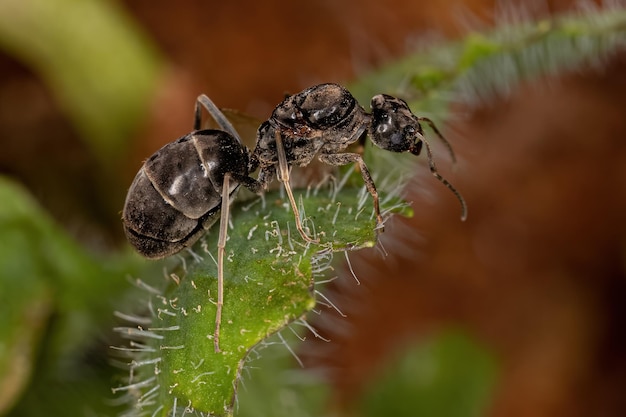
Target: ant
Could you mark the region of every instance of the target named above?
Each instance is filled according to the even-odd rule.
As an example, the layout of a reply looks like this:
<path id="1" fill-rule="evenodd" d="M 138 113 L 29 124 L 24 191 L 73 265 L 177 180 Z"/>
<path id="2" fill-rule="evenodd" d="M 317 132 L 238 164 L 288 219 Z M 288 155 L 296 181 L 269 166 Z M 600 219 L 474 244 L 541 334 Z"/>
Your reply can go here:
<path id="1" fill-rule="evenodd" d="M 128 240 L 141 255 L 153 259 L 160 259 L 177 253 L 193 244 L 219 219 L 218 254 L 218 294 L 214 340 L 215 351 L 220 353 L 219 340 L 223 302 L 224 257 L 230 206 L 240 184 L 256 194 L 261 194 L 276 175 L 285 188 L 295 217 L 296 227 L 305 242 L 319 242 L 307 235 L 303 228 L 290 184 L 290 165 L 307 166 L 316 156 L 322 162 L 335 166 L 358 163 L 366 188 L 373 198 L 378 230 L 384 230 L 375 183 L 360 153 L 342 152 L 359 140 L 362 145 L 368 135 L 377 147 L 394 152 L 409 152 L 419 156 L 423 144 L 426 148 L 430 169 L 434 176 L 453 192 L 461 203 L 463 221 L 467 212 L 465 201 L 457 190 L 437 172 L 430 147 L 424 136 L 420 122 L 426 122 L 446 145 L 454 160 L 452 148 L 430 119 L 415 116 L 404 101 L 387 95 L 377 95 L 371 100 L 372 114 L 368 114 L 346 89 L 336 84 L 320 84 L 287 98 L 275 108 L 270 118 L 259 126 L 256 147 L 251 154 L 243 144 L 236 130 L 224 115 L 206 95 L 200 95 L 196 100 L 194 116 L 194 130 L 157 151 L 141 167 L 129 189 L 122 214 L 124 230 Z M 220 129 L 202 129 L 202 107 L 213 117 Z M 258 179 L 249 177 L 258 167 Z"/>
<path id="2" fill-rule="evenodd" d="M 456 195 L 462 206 L 461 220 L 465 220 L 467 213 L 466 203 L 458 191 L 438 173 L 432 155 L 432 150 L 424 135 L 420 122 L 427 123 L 444 143 L 455 162 L 455 157 L 450 145 L 430 119 L 413 115 L 405 101 L 383 94 L 373 97 L 371 102 L 372 114 L 368 114 L 357 102 L 350 92 L 338 84 L 327 83 L 313 86 L 286 98 L 274 110 L 270 118 L 261 125 L 258 131 L 256 147 L 252 153 L 249 172 L 253 172 L 260 166 L 258 181 L 264 190 L 276 175 L 285 188 L 295 217 L 296 228 L 305 241 L 318 243 L 317 239 L 311 238 L 304 230 L 290 185 L 290 165 L 307 166 L 316 157 L 323 163 L 336 166 L 357 163 L 366 187 L 372 197 L 377 221 L 377 230 L 384 230 L 379 204 L 379 198 L 374 181 L 361 155 L 353 152 L 343 152 L 357 141 L 364 145 L 367 135 L 376 146 L 394 152 L 409 152 L 419 156 L 423 144 L 426 149 L 430 169 L 434 176 Z"/>

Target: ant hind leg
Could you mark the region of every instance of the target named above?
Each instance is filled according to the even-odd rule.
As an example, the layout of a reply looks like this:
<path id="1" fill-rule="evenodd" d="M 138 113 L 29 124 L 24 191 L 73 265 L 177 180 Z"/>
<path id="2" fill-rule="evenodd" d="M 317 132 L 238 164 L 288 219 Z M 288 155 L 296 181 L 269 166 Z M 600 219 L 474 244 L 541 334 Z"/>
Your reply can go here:
<path id="1" fill-rule="evenodd" d="M 204 107 L 209 114 L 215 121 L 220 129 L 230 134 L 241 144 L 242 142 L 240 137 L 234 127 L 222 112 L 205 94 L 201 94 L 196 100 L 194 116 L 194 130 L 200 130 L 202 127 L 202 107 Z"/>
<path id="2" fill-rule="evenodd" d="M 223 181 L 222 198 L 222 202 L 218 240 L 218 284 L 216 309 L 216 313 L 214 337 L 214 349 L 216 353 L 221 352 L 219 344 L 221 323 L 221 318 L 223 306 L 224 278 L 224 260 L 225 248 L 227 239 L 230 203 L 229 199 L 230 181 L 231 173 L 225 173 Z"/>

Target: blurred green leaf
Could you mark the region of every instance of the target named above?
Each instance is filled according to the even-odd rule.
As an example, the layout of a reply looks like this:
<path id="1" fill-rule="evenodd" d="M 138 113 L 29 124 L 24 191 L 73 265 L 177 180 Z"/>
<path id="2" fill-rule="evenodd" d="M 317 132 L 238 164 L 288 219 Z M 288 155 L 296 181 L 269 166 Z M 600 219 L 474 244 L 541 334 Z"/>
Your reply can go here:
<path id="1" fill-rule="evenodd" d="M 453 417 L 476 417 L 484 415 L 490 402 L 492 389 L 495 383 L 496 366 L 489 352 L 474 342 L 464 333 L 448 329 L 430 339 L 409 345 L 388 363 L 381 375 L 372 379 L 372 383 L 363 395 L 359 415 L 372 417 L 387 416 L 403 417 L 422 416 Z"/>
<path id="2" fill-rule="evenodd" d="M 0 47 L 24 62 L 35 71 L 51 86 L 71 120 L 81 133 L 81 137 L 91 145 L 95 155 L 108 164 L 126 150 L 126 142 L 146 113 L 151 96 L 155 90 L 161 65 L 161 61 L 151 44 L 114 2 L 101 0 L 4 0 L 0 2 Z"/>
<path id="3" fill-rule="evenodd" d="M 33 251 L 32 244 L 40 239 L 42 234 L 41 225 L 33 224 L 32 216 L 39 213 L 33 203 L 19 187 L 0 177 L 0 224 L 0 316 L 0 381 L 0 415 L 4 414 L 18 398 L 30 378 L 38 348 L 46 323 L 52 311 L 52 291 L 46 265 L 32 257 Z"/>
<path id="4" fill-rule="evenodd" d="M 0 279 L 0 356 L 0 415 L 4 414 L 18 401 L 27 383 L 31 384 L 26 397 L 35 396 L 38 401 L 23 401 L 18 406 L 22 415 L 37 415 L 46 400 L 63 407 L 59 411 L 72 409 L 60 399 L 73 399 L 72 407 L 85 408 L 86 397 L 100 402 L 108 382 L 99 377 L 78 387 L 68 383 L 80 373 L 79 380 L 88 381 L 95 371 L 82 365 L 86 351 L 102 336 L 102 326 L 111 326 L 112 310 L 116 303 L 116 297 L 127 291 L 123 278 L 125 274 L 143 268 L 136 257 L 116 256 L 106 260 L 94 257 L 79 246 L 56 225 L 22 187 L 4 177 L 0 177 Z M 88 386 L 98 386 L 99 392 L 87 395 Z M 37 368 L 37 377 L 31 374 Z M 32 413 L 23 411 L 34 408 Z"/>
<path id="5" fill-rule="evenodd" d="M 269 338 L 249 356 L 242 376 L 241 389 L 238 393 L 235 413 L 236 417 L 318 417 L 328 415 L 326 404 L 330 388 L 320 375 L 299 367 L 298 362 L 289 349 L 295 350 L 299 340 L 290 332 L 282 332 L 281 337 L 273 336 Z"/>
<path id="6" fill-rule="evenodd" d="M 547 19 L 504 22 L 494 29 L 484 33 L 472 32 L 460 41 L 435 44 L 364 76 L 350 86 L 353 93 L 363 104 L 374 95 L 382 92 L 403 97 L 418 111 L 435 114 L 440 118 L 444 118 L 450 98 L 472 104 L 491 101 L 494 97 L 507 95 L 516 84 L 538 77 L 575 71 L 587 67 L 598 67 L 614 53 L 626 47 L 626 9 L 617 5 L 600 8 L 583 8 Z"/>

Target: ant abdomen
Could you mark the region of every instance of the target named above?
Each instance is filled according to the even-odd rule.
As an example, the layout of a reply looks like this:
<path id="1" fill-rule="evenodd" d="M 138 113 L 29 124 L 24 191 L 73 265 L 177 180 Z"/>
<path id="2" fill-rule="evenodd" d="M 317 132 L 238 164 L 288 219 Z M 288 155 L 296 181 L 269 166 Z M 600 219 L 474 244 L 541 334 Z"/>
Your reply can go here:
<path id="1" fill-rule="evenodd" d="M 191 133 L 174 142 L 168 144 L 153 154 L 142 166 L 129 189 L 122 216 L 125 230 L 129 241 L 141 254 L 149 258 L 161 258 L 175 253 L 194 243 L 216 220 L 222 205 L 222 185 L 226 171 L 237 177 L 247 176 L 248 152 L 236 139 L 226 132 L 218 130 L 204 130 Z M 238 186 L 238 182 L 231 182 L 228 193 L 233 194 Z"/>

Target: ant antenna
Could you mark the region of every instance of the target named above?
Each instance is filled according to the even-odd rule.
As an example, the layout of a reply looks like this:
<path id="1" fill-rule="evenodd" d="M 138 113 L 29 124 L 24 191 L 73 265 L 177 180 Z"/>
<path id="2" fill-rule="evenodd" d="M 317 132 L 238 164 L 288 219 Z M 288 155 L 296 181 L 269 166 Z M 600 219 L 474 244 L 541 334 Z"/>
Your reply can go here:
<path id="1" fill-rule="evenodd" d="M 461 221 L 465 221 L 467 219 L 467 215 L 468 211 L 466 202 L 462 196 L 451 183 L 444 178 L 438 173 L 433 157 L 432 151 L 430 145 L 426 139 L 420 134 L 418 134 L 426 149 L 428 162 L 431 173 L 442 183 L 451 191 L 452 191 L 459 201 L 461 205 L 462 212 L 461 217 Z M 454 156 L 454 154 L 449 144 L 434 127 L 435 131 L 449 148 L 451 154 Z M 432 122 L 428 119 L 424 120 L 431 125 Z"/>

